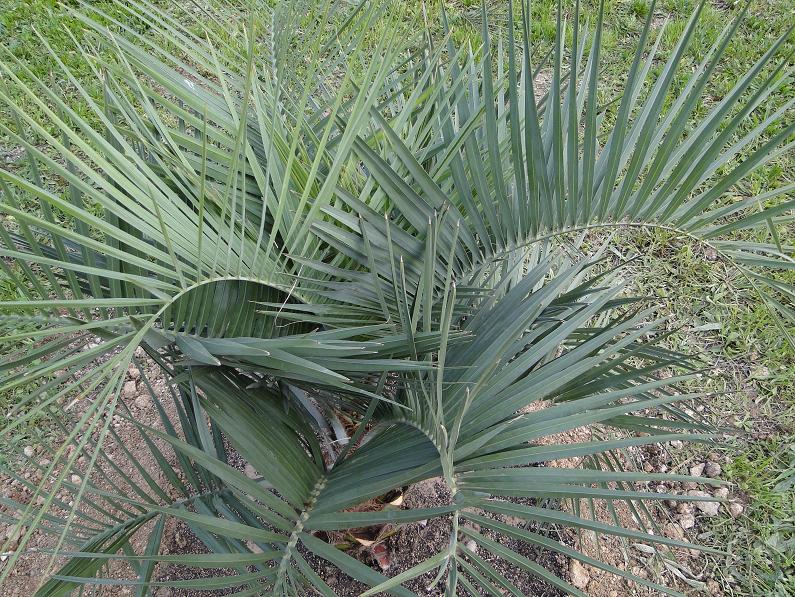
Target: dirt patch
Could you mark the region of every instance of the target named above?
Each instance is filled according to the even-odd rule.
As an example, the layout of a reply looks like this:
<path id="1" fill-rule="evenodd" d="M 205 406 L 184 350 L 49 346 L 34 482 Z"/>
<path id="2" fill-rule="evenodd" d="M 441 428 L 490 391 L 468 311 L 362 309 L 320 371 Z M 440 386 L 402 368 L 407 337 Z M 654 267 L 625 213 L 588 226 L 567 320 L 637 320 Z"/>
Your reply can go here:
<path id="1" fill-rule="evenodd" d="M 186 523 L 179 521 L 173 525 L 172 530 L 164 542 L 161 554 L 206 554 L 210 552 L 205 545 L 191 530 Z M 191 580 L 223 576 L 233 576 L 238 573 L 233 569 L 220 568 L 201 568 L 172 565 L 158 567 L 155 577 L 156 581 Z M 207 591 L 193 589 L 186 589 L 159 587 L 152 591 L 153 597 L 202 597 L 221 596 L 236 593 L 240 588 L 218 589 Z"/>
<path id="2" fill-rule="evenodd" d="M 697 553 L 687 549 L 647 551 L 627 541 L 609 535 L 539 527 L 519 519 L 477 512 L 500 522 L 543 534 L 632 574 L 684 590 L 708 587 L 709 577 L 699 572 L 701 561 Z M 675 539 L 694 540 L 707 515 L 692 503 L 671 502 L 670 506 L 640 511 L 633 505 L 617 501 L 611 510 L 602 502 L 590 503 L 560 504 L 563 510 L 603 522 L 665 535 Z M 451 515 L 382 530 L 381 534 L 389 561 L 389 568 L 384 571 L 371 545 L 352 548 L 348 553 L 374 569 L 389 576 L 397 575 L 447 548 L 451 532 Z M 544 550 L 462 520 L 462 524 L 507 547 L 562 578 L 568 579 L 594 597 L 613 597 L 627 595 L 651 595 L 656 593 L 593 567 L 576 563 L 555 552 Z M 156 396 L 174 418 L 173 405 L 165 382 L 154 362 L 144 361 L 143 371 L 129 370 L 122 398 L 137 420 L 155 427 L 162 427 L 151 397 L 144 390 L 144 377 L 150 380 Z M 51 537 L 36 533 L 3 590 L 3 596 L 21 597 L 33 594 L 49 561 L 49 556 L 36 551 L 53 545 Z M 692 465 L 707 467 L 707 463 L 677 459 L 675 453 L 682 445 L 647 446 L 629 451 L 622 464 L 650 472 L 680 472 Z M 557 597 L 564 595 L 561 591 L 469 542 L 464 534 L 458 540 L 485 560 L 526 595 Z M 444 480 L 436 478 L 419 483 L 404 491 L 402 508 L 426 508 L 449 504 L 452 498 Z M 360 595 L 368 587 L 355 581 L 324 560 L 302 549 L 301 554 L 340 597 Z M 184 523 L 170 520 L 162 542 L 161 553 L 207 553 L 207 547 Z M 122 418 L 112 424 L 118 438 L 106 442 L 107 455 L 122 468 L 127 457 L 117 444 L 134 445 L 141 442 L 137 430 Z M 157 581 L 184 580 L 237 574 L 231 569 L 199 569 L 177 566 L 159 566 L 154 577 Z M 594 429 L 580 428 L 540 440 L 542 444 L 583 442 L 595 439 Z M 232 594 L 234 589 L 209 591 L 158 588 L 152 592 L 158 597 L 184 597 Z M 438 594 L 441 585 L 428 589 L 436 575 L 435 571 L 404 583 L 407 588 L 419 594 Z M 30 487 L 23 482 L 5 479 L 3 495 L 23 502 L 31 497 Z M 147 471 L 163 486 L 167 484 L 151 454 L 136 453 Z M 658 484 L 648 490 L 681 493 L 697 489 L 679 484 Z M 130 578 L 135 576 L 126 563 L 114 563 L 109 574 L 117 578 Z M 573 468 L 586 464 L 581 457 L 545 463 L 550 467 Z M 142 553 L 147 537 L 146 527 L 132 538 L 136 552 Z M 245 471 L 246 462 L 229 447 L 230 464 Z M 112 587 L 98 594 L 131 595 L 129 587 Z M 542 402 L 528 406 L 527 412 L 549 407 L 548 403 Z M 29 483 L 38 482 L 35 472 L 28 472 Z M 539 505 L 531 501 L 514 500 L 529 505 Z M 67 502 L 70 495 L 63 492 L 60 497 Z M 56 510 L 55 514 L 64 515 L 66 510 Z M 161 446 L 164 453 L 171 454 L 167 447 Z"/>
<path id="3" fill-rule="evenodd" d="M 139 429 L 122 415 L 131 415 L 142 424 L 163 430 L 162 422 L 144 380 L 148 381 L 157 399 L 172 421 L 178 426 L 175 408 L 160 368 L 139 350 L 136 354 L 142 368 L 131 365 L 127 372 L 120 398 L 121 402 L 111 422 L 111 431 L 104 441 L 101 455 L 90 474 L 90 483 L 98 489 L 140 499 L 133 485 L 152 493 L 144 473 L 171 497 L 172 490 L 153 453 L 146 448 Z M 2 597 L 29 597 L 41 583 L 64 563 L 64 558 L 51 559 L 50 553 L 41 553 L 58 545 L 59 534 L 48 534 L 42 530 L 36 530 L 2 588 Z M 2 497 L 24 504 L 31 503 L 35 491 L 50 463 L 41 447 L 29 446 L 24 449 L 29 462 L 21 462 L 22 476 L 16 480 L 7 476 L 0 477 Z M 101 523 L 109 523 L 113 508 L 102 500 L 89 500 L 90 494 L 86 492 L 79 512 Z M 65 479 L 73 484 L 80 484 L 87 471 L 94 442 L 98 438 L 95 432 Z M 69 516 L 74 495 L 69 489 L 61 486 L 47 514 L 63 519 Z M 114 578 L 133 578 L 137 576 L 125 561 L 110 561 L 106 576 Z M 132 536 L 131 543 L 136 553 L 143 553 L 154 521 L 150 521 Z M 134 591 L 128 587 L 110 587 L 97 590 L 98 594 L 131 595 Z M 83 401 L 75 403 L 72 410 L 75 417 L 79 417 L 95 397 L 87 397 Z M 174 453 L 164 442 L 155 440 L 156 445 L 168 461 L 174 462 Z M 0 538 L 12 535 L 14 526 L 3 524 L 0 528 Z M 86 521 L 75 517 L 71 531 L 80 533 L 80 524 Z M 128 449 L 132 449 L 141 469 L 136 468 L 132 463 Z M 164 536 L 166 541 L 174 526 L 173 522 L 166 525 Z M 77 446 L 69 445 L 65 453 L 69 456 L 74 455 Z M 60 473 L 63 467 L 56 467 L 50 478 Z M 119 467 L 129 479 L 124 479 L 114 467 Z M 72 545 L 64 544 L 60 550 L 73 549 Z M 12 508 L 2 507 L 3 511 L 12 513 Z M 96 501 L 97 507 L 90 506 L 88 501 Z M 10 561 L 7 555 L 0 566 Z M 55 438 L 56 446 L 64 440 Z M 92 533 L 81 533 L 87 538 Z M 17 545 L 12 539 L 12 549 Z M 35 501 L 44 503 L 41 497 Z"/>
<path id="4" fill-rule="evenodd" d="M 383 541 L 390 565 L 387 571 L 381 569 L 372 547 L 363 547 L 352 550 L 348 553 L 374 569 L 391 577 L 404 572 L 448 548 L 451 537 L 452 516 L 443 516 L 383 530 L 389 536 Z M 523 570 L 508 563 L 484 550 L 479 550 L 462 532 L 458 538 L 459 542 L 485 560 L 525 595 L 541 597 L 562 597 L 564 593 Z M 481 530 L 479 526 L 462 518 L 462 526 L 468 527 L 532 560 L 556 575 L 566 577 L 567 558 L 545 551 L 485 529 Z M 450 504 L 452 496 L 444 480 L 440 478 L 433 478 L 421 482 L 407 489 L 404 495 L 404 507 L 409 509 L 430 508 Z M 304 554 L 314 569 L 320 573 L 339 597 L 356 597 L 369 587 L 354 580 L 334 567 L 310 554 Z M 431 586 L 438 573 L 436 569 L 402 584 L 408 589 L 420 595 L 444 595 L 444 578 L 432 588 Z M 500 515 L 486 515 L 496 520 L 510 524 L 520 524 L 525 521 L 510 520 Z M 466 595 L 464 588 L 459 586 L 458 595 Z M 467 575 L 459 569 L 459 574 Z"/>

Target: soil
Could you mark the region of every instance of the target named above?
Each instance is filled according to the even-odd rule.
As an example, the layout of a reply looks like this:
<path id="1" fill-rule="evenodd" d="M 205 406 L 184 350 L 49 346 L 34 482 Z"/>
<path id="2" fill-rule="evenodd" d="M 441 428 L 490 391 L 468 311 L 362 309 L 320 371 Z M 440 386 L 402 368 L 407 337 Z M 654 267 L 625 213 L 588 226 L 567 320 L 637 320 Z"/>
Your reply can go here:
<path id="1" fill-rule="evenodd" d="M 191 530 L 186 523 L 178 521 L 165 539 L 162 554 L 197 554 L 210 553 L 204 544 Z M 158 568 L 155 580 L 160 581 L 189 580 L 222 576 L 232 576 L 237 573 L 231 569 L 214 569 L 167 565 Z M 238 588 L 219 589 L 208 591 L 159 587 L 152 592 L 153 597 L 206 597 L 232 594 L 239 590 Z"/>
<path id="2" fill-rule="evenodd" d="M 151 395 L 145 388 L 143 377 L 148 379 L 158 400 L 172 421 L 178 425 L 175 409 L 159 367 L 140 350 L 135 353 L 142 368 L 131 365 L 124 380 L 126 384 L 134 384 L 135 392 L 122 391 L 116 412 L 125 415 L 132 414 L 140 423 L 162 430 L 163 426 Z M 55 547 L 59 538 L 37 530 L 28 543 L 23 554 L 16 562 L 13 571 L 3 585 L 1 593 L 3 597 L 30 597 L 41 582 L 63 564 L 64 558 L 52 559 L 38 550 Z M 131 463 L 122 446 L 140 446 L 142 442 L 138 428 L 120 415 L 114 415 L 112 422 L 112 433 L 107 436 L 103 445 L 104 455 L 128 475 L 134 485 L 147 487 L 144 477 Z M 1 495 L 26 504 L 32 499 L 32 491 L 42 478 L 38 469 L 27 465 L 24 476 L 31 485 L 27 486 L 6 476 L 0 476 Z M 130 484 L 119 476 L 106 462 L 98 459 L 94 468 L 102 468 L 102 475 L 95 470 L 91 475 L 92 482 L 101 489 L 125 493 L 137 497 Z M 157 485 L 168 492 L 170 487 L 150 449 L 143 448 L 135 452 L 136 460 Z M 144 551 L 153 520 L 133 535 L 131 542 L 137 554 Z M 110 562 L 108 575 L 114 578 L 134 578 L 132 570 L 126 562 Z M 78 474 L 82 477 L 91 457 L 89 443 L 68 475 Z M 100 594 L 133 595 L 133 590 L 128 587 L 114 587 L 96 591 Z M 78 418 L 94 398 L 90 396 L 73 405 L 74 416 Z M 168 461 L 174 462 L 174 453 L 164 442 L 155 440 L 156 444 Z M 37 447 L 31 446 L 34 450 L 32 460 L 43 466 L 49 465 L 49 461 L 42 458 Z M 52 505 L 48 513 L 61 517 L 68 517 L 69 511 Z M 67 505 L 72 499 L 72 494 L 63 488 L 57 495 Z M 0 523 L 0 537 L 6 537 L 14 527 Z M 175 522 L 170 520 L 165 529 L 165 537 L 169 537 L 174 531 Z M 102 521 L 108 521 L 107 516 L 91 510 L 91 515 Z M 99 481 L 106 476 L 117 486 L 114 490 L 109 481 Z M 67 454 L 74 454 L 74 446 L 68 446 Z M 4 557 L 0 566 L 4 566 L 8 559 Z M 83 507 L 81 511 L 88 514 L 88 507 Z"/>
<path id="3" fill-rule="evenodd" d="M 698 570 L 697 557 L 688 550 L 676 550 L 671 556 L 677 557 L 676 573 L 666 566 L 661 554 L 650 554 L 636 549 L 623 540 L 610 536 L 532 528 L 533 532 L 545 532 L 553 538 L 623 570 L 682 589 L 690 588 L 684 577 L 697 586 L 703 584 L 691 570 Z M 447 547 L 450 539 L 451 517 L 433 519 L 381 530 L 390 564 L 385 573 L 391 576 L 401 573 Z M 3 597 L 27 597 L 33 593 L 50 558 L 36 550 L 52 545 L 52 538 L 36 533 L 3 589 Z M 484 529 L 480 532 L 564 578 L 568 578 L 572 566 L 566 557 L 530 546 Z M 527 596 L 558 597 L 564 593 L 539 579 L 481 550 L 479 554 L 503 574 Z M 653 591 L 632 585 L 617 577 L 586 565 L 584 569 L 589 581 L 583 590 L 595 597 L 614 597 L 618 595 L 653 595 Z M 428 479 L 407 489 L 403 495 L 403 508 L 426 508 L 450 503 L 451 495 L 442 479 Z M 360 595 L 366 588 L 323 560 L 302 550 L 303 556 L 340 597 Z M 167 525 L 161 549 L 161 553 L 206 553 L 206 548 L 184 523 L 172 520 Z M 677 522 L 677 512 L 664 508 L 650 509 L 649 519 L 643 521 L 643 527 L 654 527 L 673 538 L 686 538 L 697 531 L 698 525 L 686 532 Z M 615 515 L 621 524 L 630 528 L 641 528 L 627 504 L 617 503 L 613 513 L 599 502 L 591 514 L 586 504 L 580 504 L 580 515 L 613 524 Z M 158 567 L 154 579 L 160 581 L 236 574 L 232 569 L 206 570 L 171 565 Z M 156 427 L 160 425 L 159 418 L 148 394 L 139 392 L 134 396 L 126 395 L 122 398 L 138 420 Z M 670 463 L 669 447 L 648 446 L 631 454 L 639 467 L 652 466 L 656 471 Z M 153 362 L 145 361 L 143 373 L 150 379 L 158 397 L 166 408 L 173 409 L 165 383 Z M 208 591 L 157 588 L 151 593 L 158 597 L 184 597 L 232 594 L 235 589 Z M 404 584 L 408 589 L 421 595 L 440 595 L 439 587 L 428 589 L 435 576 L 433 571 Z M 589 441 L 593 431 L 583 428 L 543 439 L 541 443 L 565 443 Z M 122 418 L 113 423 L 121 442 L 132 445 L 140 441 L 137 430 Z M 3 491 L 5 497 L 22 500 L 31 494 L 20 484 L 4 478 Z M 363 546 L 348 552 L 376 570 L 382 571 L 370 548 Z M 153 457 L 146 451 L 137 454 L 150 474 L 167 486 Z M 110 439 L 106 445 L 108 456 L 122 467 L 126 457 L 115 440 Z M 117 578 L 131 577 L 132 572 L 126 563 L 113 563 L 110 575 Z M 567 468 L 582 466 L 582 459 L 575 458 L 547 463 L 548 466 Z M 145 528 L 133 537 L 134 548 L 140 553 L 146 543 Z M 132 595 L 132 589 L 118 587 L 97 592 L 102 595 Z M 137 390 L 143 389 L 140 372 L 131 369 L 127 381 L 135 381 Z M 230 449 L 231 463 L 243 471 L 246 463 Z M 492 515 L 506 524 L 525 525 L 524 521 Z M 573 504 L 561 504 L 563 510 L 574 512 Z M 535 410 L 549 405 L 539 402 L 527 410 Z M 165 455 L 174 458 L 168 447 L 160 445 Z M 1 527 L 0 533 L 8 532 L 8 527 Z M 665 488 L 675 491 L 686 488 Z"/>
<path id="4" fill-rule="evenodd" d="M 390 566 L 386 574 L 394 576 L 411 568 L 448 547 L 451 533 L 451 516 L 403 525 L 384 541 L 389 556 Z M 481 552 L 480 556 L 492 565 L 527 596 L 542 597 L 562 597 L 564 593 L 533 576 L 487 553 Z M 449 504 L 451 497 L 445 482 L 439 478 L 433 478 L 419 483 L 407 489 L 404 495 L 404 507 L 409 508 L 427 508 Z M 483 531 L 484 535 L 529 558 L 557 575 L 565 576 L 567 559 L 488 531 Z M 319 571 L 338 597 L 356 597 L 368 588 L 314 556 L 304 554 L 315 570 Z M 431 587 L 437 574 L 435 570 L 404 583 L 404 587 L 420 595 L 444 595 L 443 582 Z M 381 571 L 369 548 L 362 547 L 349 553 L 377 570 Z M 459 587 L 458 595 L 467 595 L 463 588 Z M 506 522 L 505 517 L 494 515 L 495 519 Z M 471 522 L 462 524 L 471 526 Z"/>

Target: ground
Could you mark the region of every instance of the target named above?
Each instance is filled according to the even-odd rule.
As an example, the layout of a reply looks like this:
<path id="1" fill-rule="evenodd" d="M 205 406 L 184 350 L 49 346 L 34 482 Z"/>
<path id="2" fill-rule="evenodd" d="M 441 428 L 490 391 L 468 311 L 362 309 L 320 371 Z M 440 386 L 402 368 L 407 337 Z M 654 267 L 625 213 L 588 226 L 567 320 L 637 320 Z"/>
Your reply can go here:
<path id="1" fill-rule="evenodd" d="M 706 248 L 660 230 L 622 233 L 617 246 L 616 259 L 636 258 L 628 273 L 635 293 L 654 297 L 659 313 L 685 325 L 667 340 L 670 346 L 699 354 L 711 371 L 704 381 L 717 396 L 696 406 L 727 431 L 721 446 L 666 446 L 661 453 L 636 453 L 640 464 L 677 472 L 708 463 L 720 464 L 720 478 L 731 483 L 735 517 L 724 507 L 714 518 L 701 511 L 671 511 L 671 524 L 679 524 L 693 513 L 693 525 L 686 530 L 688 538 L 727 550 L 727 555 L 695 559 L 698 569 L 683 582 L 716 595 L 762 595 L 795 592 L 794 506 L 791 492 L 795 481 L 795 350 L 782 337 L 766 309 L 746 287 L 741 277 Z M 53 0 L 6 0 L 0 8 L 0 38 L 9 51 L 42 77 L 48 74 L 50 61 L 38 40 L 33 26 L 81 79 L 91 74 L 66 31 L 77 32 L 77 25 Z M 710 89 L 710 100 L 720 99 L 739 74 L 759 58 L 772 39 L 785 31 L 795 8 L 792 0 L 754 0 Z M 604 80 L 619 83 L 631 58 L 630 51 L 649 8 L 643 0 L 609 0 L 606 5 L 605 64 Z M 696 61 L 738 9 L 733 3 L 715 0 L 707 3 L 690 58 Z M 667 22 L 661 47 L 663 54 L 672 48 L 695 4 L 688 0 L 662 0 L 655 9 L 655 28 Z M 467 0 L 447 1 L 447 13 L 460 41 L 468 38 L 476 48 L 480 43 L 480 2 Z M 795 157 L 783 156 L 751 177 L 744 192 L 754 193 L 795 179 Z M 555 31 L 554 0 L 539 0 L 533 3 L 533 36 L 540 53 L 549 46 Z M 22 153 L 0 133 L 0 159 L 13 168 L 24 168 Z M 33 425 L 19 431 L 16 444 L 36 446 L 47 431 Z M 417 1 L 399 2 L 384 21 L 404 19 L 420 10 Z M 588 592 L 609 594 L 620 589 L 599 585 L 601 577 L 590 573 Z M 16 298 L 16 290 L 0 273 L 0 299 Z M 491 0 L 486 4 L 491 12 L 507 16 L 506 3 Z M 428 22 L 438 23 L 439 3 L 428 3 Z M 791 82 L 781 88 L 780 105 L 794 96 Z M 593 0 L 582 2 L 582 13 L 593 22 Z M 0 412 L 6 412 L 14 394 L 0 396 Z M 646 560 L 643 566 L 656 567 L 655 558 L 643 553 L 634 555 Z M 377 39 L 383 31 L 374 27 L 370 38 Z M 94 3 L 115 11 L 113 2 Z M 782 52 L 792 47 L 792 38 Z M 603 91 L 609 97 L 609 84 Z"/>

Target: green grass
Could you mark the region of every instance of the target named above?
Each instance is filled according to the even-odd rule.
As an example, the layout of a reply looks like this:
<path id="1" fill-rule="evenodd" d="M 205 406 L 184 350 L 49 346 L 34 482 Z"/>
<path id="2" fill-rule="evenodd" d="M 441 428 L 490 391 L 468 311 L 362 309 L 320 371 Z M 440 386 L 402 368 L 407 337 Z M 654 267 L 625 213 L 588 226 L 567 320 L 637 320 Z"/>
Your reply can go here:
<path id="1" fill-rule="evenodd" d="M 795 593 L 795 511 L 791 479 L 795 458 L 795 349 L 785 341 L 768 312 L 737 272 L 712 259 L 704 249 L 664 231 L 623 234 L 619 247 L 624 256 L 637 258 L 631 269 L 634 291 L 652 296 L 661 314 L 669 314 L 686 326 L 670 338 L 671 345 L 702 353 L 707 361 L 717 364 L 715 377 L 707 383 L 710 390 L 731 392 L 713 404 L 715 421 L 742 432 L 725 447 L 724 477 L 748 503 L 740 519 L 718 518 L 700 539 L 709 544 L 729 548 L 729 558 L 708 562 L 726 595 L 782 595 Z M 50 77 L 51 60 L 42 50 L 34 26 L 93 94 L 100 89 L 82 55 L 75 49 L 67 31 L 80 35 L 79 27 L 54 0 L 5 0 L 0 7 L 0 35 L 9 51 L 26 62 L 38 77 Z M 738 77 L 762 55 L 772 39 L 783 33 L 791 23 L 795 0 L 753 0 L 748 14 L 716 74 L 708 100 L 718 101 Z M 645 0 L 607 0 L 604 45 L 603 100 L 611 100 L 631 61 L 635 42 L 650 8 Z M 712 1 L 707 3 L 688 60 L 695 64 L 737 10 L 728 2 Z M 480 1 L 448 0 L 445 4 L 457 43 L 469 42 L 476 51 L 481 39 Z M 655 28 L 667 19 L 661 46 L 662 59 L 677 41 L 696 3 L 691 0 L 660 0 L 655 12 Z M 795 179 L 795 156 L 785 156 L 754 173 L 735 193 L 748 196 Z M 538 56 L 550 47 L 555 34 L 555 0 L 534 1 L 532 33 Z M 396 1 L 367 36 L 374 46 L 386 31 L 422 14 L 419 0 Z M 436 34 L 441 37 L 439 0 L 427 2 L 427 14 Z M 0 270 L 0 301 L 16 298 L 17 290 Z M 507 17 L 507 2 L 487 0 L 488 10 L 502 23 Z M 595 20 L 595 0 L 582 1 L 582 22 Z M 0 159 L 10 159 L 14 149 L 0 134 Z M 780 105 L 795 94 L 792 82 L 782 87 L 777 100 Z M 6 412 L 13 396 L 0 396 L 0 412 Z M 109 0 L 92 3 L 110 11 L 117 10 Z M 73 92 L 64 81 L 54 81 L 68 94 Z M 573 2 L 564 2 L 571 19 Z M 781 53 L 793 50 L 792 38 Z M 757 123 L 750 117 L 745 125 L 750 129 Z M 685 450 L 682 459 L 696 454 Z"/>
<path id="2" fill-rule="evenodd" d="M 795 443 L 795 351 L 780 335 L 769 311 L 757 299 L 738 272 L 718 260 L 703 247 L 664 231 L 648 233 L 626 233 L 618 244 L 623 258 L 636 258 L 628 273 L 632 278 L 631 292 L 650 297 L 660 316 L 673 315 L 672 321 L 684 325 L 666 341 L 670 347 L 695 353 L 712 372 L 689 390 L 720 393 L 705 403 L 705 414 L 716 424 L 729 430 L 731 434 L 718 448 L 723 466 L 722 479 L 731 483 L 730 496 L 744 502 L 745 510 L 738 520 L 723 516 L 705 521 L 698 541 L 729 551 L 729 556 L 721 560 L 709 558 L 704 568 L 729 595 L 786 595 L 785 587 L 795 587 L 795 565 L 792 548 L 795 537 L 795 501 L 781 480 L 793 471 Z M 689 446 L 673 453 L 674 465 L 690 460 L 690 466 L 717 448 Z"/>
<path id="3" fill-rule="evenodd" d="M 740 579 L 738 594 L 748 592 L 758 595 L 791 595 L 795 589 L 795 510 L 793 506 L 793 475 L 795 471 L 795 450 L 791 436 L 739 445 L 738 453 L 726 467 L 726 478 L 735 483 L 739 493 L 745 496 L 748 502 L 742 515 L 735 519 L 724 518 L 717 520 L 709 531 L 709 540 L 720 545 L 735 557 L 711 562 L 719 579 L 729 586 Z"/>

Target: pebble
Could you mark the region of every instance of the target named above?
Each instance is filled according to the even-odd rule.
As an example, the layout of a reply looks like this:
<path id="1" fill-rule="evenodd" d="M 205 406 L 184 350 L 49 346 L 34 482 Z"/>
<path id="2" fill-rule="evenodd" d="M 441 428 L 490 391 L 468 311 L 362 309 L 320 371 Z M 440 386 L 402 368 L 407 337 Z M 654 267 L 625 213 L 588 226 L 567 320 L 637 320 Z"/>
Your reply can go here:
<path id="1" fill-rule="evenodd" d="M 671 447 L 675 449 L 680 449 L 684 446 L 684 442 L 680 440 L 672 440 L 670 443 Z"/>
<path id="2" fill-rule="evenodd" d="M 585 589 L 590 581 L 590 576 L 584 566 L 579 561 L 572 559 L 569 564 L 569 571 L 572 584 L 579 589 Z"/>
<path id="3" fill-rule="evenodd" d="M 470 539 L 465 543 L 465 547 L 471 552 L 477 555 L 478 549 L 477 543 L 473 540 Z"/>
<path id="4" fill-rule="evenodd" d="M 24 455 L 28 458 L 34 457 L 33 456 L 35 452 L 33 447 L 31 446 L 25 446 L 23 450 Z"/>
<path id="5" fill-rule="evenodd" d="M 712 597 L 722 597 L 723 593 L 722 589 L 719 583 L 714 579 L 709 579 L 706 583 L 706 587 L 708 594 Z"/>
<path id="6" fill-rule="evenodd" d="M 711 478 L 715 478 L 719 477 L 722 471 L 721 465 L 713 461 L 709 461 L 705 466 L 704 471 L 707 477 Z"/>
<path id="7" fill-rule="evenodd" d="M 145 395 L 141 395 L 136 398 L 134 403 L 136 407 L 140 408 L 142 409 L 147 407 L 149 403 L 148 399 Z"/>
<path id="8" fill-rule="evenodd" d="M 684 539 L 684 532 L 683 527 L 679 524 L 671 523 L 667 523 L 663 529 L 663 532 L 665 536 L 671 539 L 678 540 L 680 541 Z"/>
<path id="9" fill-rule="evenodd" d="M 700 477 L 703 473 L 705 468 L 705 464 L 704 463 L 700 463 L 690 468 L 689 471 L 691 476 Z"/>
<path id="10" fill-rule="evenodd" d="M 681 516 L 679 523 L 683 529 L 687 530 L 695 526 L 695 519 L 692 513 L 688 513 Z"/>
<path id="11" fill-rule="evenodd" d="M 737 502 L 731 502 L 728 506 L 728 510 L 731 516 L 731 517 L 735 518 L 739 516 L 744 511 L 744 507 L 741 503 Z"/>
<path id="12" fill-rule="evenodd" d="M 705 514 L 706 516 L 713 517 L 718 515 L 720 504 L 717 502 L 713 502 L 697 501 L 695 504 L 696 508 Z M 698 498 L 709 498 L 713 496 L 703 491 L 695 490 L 690 490 L 687 495 Z"/>
<path id="13" fill-rule="evenodd" d="M 136 382 L 134 381 L 129 381 L 124 383 L 122 392 L 123 398 L 130 399 L 136 395 L 137 391 Z"/>
<path id="14" fill-rule="evenodd" d="M 80 476 L 81 475 L 74 474 L 72 475 L 71 475 L 70 479 L 73 484 L 80 484 L 82 480 Z"/>
<path id="15" fill-rule="evenodd" d="M 693 509 L 692 505 L 687 502 L 679 502 L 676 507 L 676 511 L 680 514 L 684 514 L 691 513 Z"/>
<path id="16" fill-rule="evenodd" d="M 717 489 L 716 489 L 714 493 L 715 497 L 722 499 L 726 499 L 728 498 L 729 490 L 727 487 L 721 487 Z"/>

